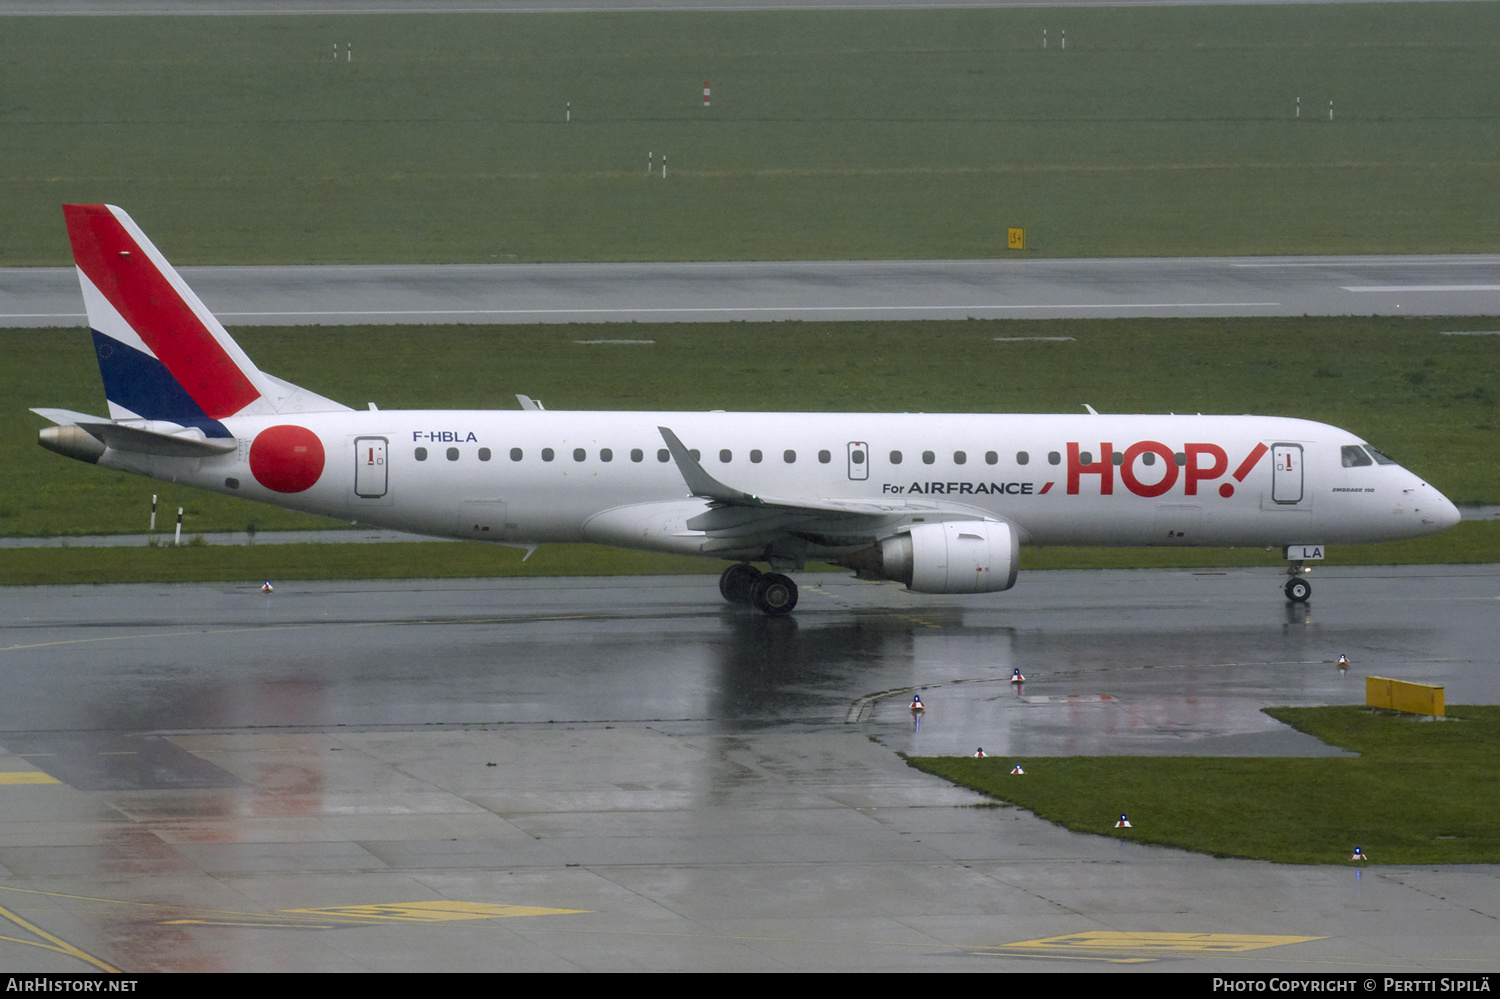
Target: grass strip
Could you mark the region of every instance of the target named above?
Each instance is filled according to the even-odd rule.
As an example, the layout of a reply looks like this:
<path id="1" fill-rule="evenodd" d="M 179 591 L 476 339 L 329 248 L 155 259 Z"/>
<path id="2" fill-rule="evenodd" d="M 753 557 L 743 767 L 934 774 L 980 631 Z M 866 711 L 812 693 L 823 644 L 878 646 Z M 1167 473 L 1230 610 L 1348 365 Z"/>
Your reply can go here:
<path id="1" fill-rule="evenodd" d="M 221 546 L 198 545 L 0 550 L 0 583 L 26 585 L 143 582 L 218 582 L 274 580 L 454 578 L 719 573 L 724 563 L 703 559 L 630 551 L 591 545 L 546 545 L 524 562 L 522 550 L 478 543 L 406 542 L 385 544 L 370 543 Z"/>
<path id="2" fill-rule="evenodd" d="M 199 17 L 7 17 L 0 38 L 0 202 L 7 206 L 0 265 L 70 264 L 58 203 L 103 201 L 124 206 L 177 263 L 469 262 L 692 259 L 869 259 L 1134 255 L 1493 252 L 1500 247 L 1500 200 L 1492 196 L 1500 93 L 1488 83 L 1500 52 L 1500 5 L 1487 2 L 1046 9 L 773 11 Z M 1025 227 L 1026 249 L 1007 249 L 1006 227 Z"/>
<path id="3" fill-rule="evenodd" d="M 548 544 L 523 562 L 521 550 L 477 543 L 406 542 L 385 544 L 339 543 L 220 546 L 197 545 L 78 548 L 0 548 L 0 585 L 288 580 L 700 574 L 718 574 L 727 563 L 718 560 L 631 551 L 593 545 Z M 1022 548 L 1021 563 L 1025 570 L 1123 568 L 1211 568 L 1248 566 L 1285 567 L 1280 553 L 1257 549 L 1049 548 Z M 1500 521 L 1467 522 L 1435 538 L 1378 545 L 1334 547 L 1325 565 L 1470 563 L 1500 561 Z M 844 571 L 813 563 L 808 571 Z"/>
<path id="4" fill-rule="evenodd" d="M 1027 809 L 1068 829 L 1228 857 L 1245 857 L 1285 863 L 1345 864 L 1356 845 L 1376 864 L 1500 863 L 1500 776 L 1493 763 L 1500 750 L 1500 706 L 1449 706 L 1447 722 L 1431 722 L 1350 706 L 1266 709 L 1270 716 L 1360 756 L 1339 758 L 1074 757 L 911 758 L 912 766 Z M 1133 829 L 1112 828 L 1120 813 L 1128 813 Z M 1023 764 L 1025 775 L 1009 774 L 1015 763 Z"/>

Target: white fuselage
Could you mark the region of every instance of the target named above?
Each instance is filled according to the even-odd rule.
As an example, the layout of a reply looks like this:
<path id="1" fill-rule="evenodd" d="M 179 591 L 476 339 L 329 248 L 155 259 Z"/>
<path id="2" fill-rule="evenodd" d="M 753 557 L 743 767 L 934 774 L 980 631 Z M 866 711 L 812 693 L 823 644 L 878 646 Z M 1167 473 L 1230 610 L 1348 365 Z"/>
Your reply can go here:
<path id="1" fill-rule="evenodd" d="M 1183 545 L 1250 546 L 1381 542 L 1435 533 L 1457 522 L 1457 510 L 1439 492 L 1399 465 L 1341 461 L 1341 448 L 1362 443 L 1347 431 L 1306 420 L 1245 416 L 988 415 L 507 411 L 348 411 L 297 416 L 228 418 L 223 422 L 241 443 L 237 451 L 210 458 L 171 458 L 108 450 L 99 463 L 298 510 L 423 534 L 519 544 L 586 541 L 728 558 L 755 558 L 755 550 L 711 543 L 686 522 L 709 508 L 708 500 L 692 497 L 657 428 L 672 429 L 716 481 L 755 496 L 877 505 L 884 514 L 873 534 L 931 520 L 999 520 L 1013 525 L 1022 542 L 1041 545 Z M 270 488 L 257 478 L 251 443 L 267 428 L 290 425 L 312 430 L 326 455 L 313 484 L 292 493 Z M 832 514 L 826 523 L 801 526 L 811 556 L 868 545 L 873 532 L 868 516 L 851 535 Z"/>

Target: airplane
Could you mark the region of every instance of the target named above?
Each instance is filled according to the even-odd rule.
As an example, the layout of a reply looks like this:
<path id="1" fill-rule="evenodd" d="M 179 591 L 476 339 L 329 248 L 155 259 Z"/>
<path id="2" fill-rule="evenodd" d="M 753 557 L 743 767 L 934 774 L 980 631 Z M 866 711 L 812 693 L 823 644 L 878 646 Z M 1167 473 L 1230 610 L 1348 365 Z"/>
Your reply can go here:
<path id="1" fill-rule="evenodd" d="M 551 411 L 519 394 L 520 410 L 500 411 L 358 411 L 259 370 L 128 215 L 109 204 L 63 206 L 106 395 L 109 417 L 45 408 L 31 410 L 56 424 L 39 432 L 40 446 L 78 460 L 314 514 L 438 537 L 469 539 L 526 548 L 552 542 L 586 542 L 727 560 L 719 588 L 724 599 L 777 617 L 796 607 L 799 588 L 786 574 L 814 559 L 849 569 L 862 579 L 896 581 L 921 594 L 968 594 L 1007 591 L 1017 580 L 1019 545 L 1252 546 L 1281 549 L 1288 562 L 1285 597 L 1300 604 L 1311 597 L 1304 562 L 1324 557 L 1329 544 L 1362 544 L 1431 535 L 1458 523 L 1458 509 L 1437 490 L 1348 431 L 1299 418 L 1213 415 L 1046 415 Z"/>

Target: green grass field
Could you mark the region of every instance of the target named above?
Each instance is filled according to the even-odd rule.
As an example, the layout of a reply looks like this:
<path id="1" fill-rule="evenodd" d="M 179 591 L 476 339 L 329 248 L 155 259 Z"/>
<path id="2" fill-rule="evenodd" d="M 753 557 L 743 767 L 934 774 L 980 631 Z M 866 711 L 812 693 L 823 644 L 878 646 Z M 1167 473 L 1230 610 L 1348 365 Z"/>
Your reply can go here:
<path id="1" fill-rule="evenodd" d="M 58 205 L 69 200 L 123 205 L 179 263 L 988 257 L 1006 254 L 1005 227 L 1025 227 L 1028 256 L 1462 252 L 1500 250 L 1500 207 L 1492 180 L 1500 158 L 1500 93 L 1490 80 L 1500 52 L 1500 3 L 1095 9 L 274 17 L 7 17 L 0 41 L 1 266 L 69 263 Z M 668 157 L 669 177 L 646 176 L 647 152 Z M 350 43 L 354 60 L 333 61 L 334 46 Z M 703 81 L 713 83 L 713 106 L 702 107 Z"/>
<path id="2" fill-rule="evenodd" d="M 1376 864 L 1500 863 L 1500 777 L 1493 764 L 1500 747 L 1500 706 L 1449 706 L 1447 722 L 1433 723 L 1347 706 L 1267 709 L 1272 716 L 1331 744 L 1360 753 L 1357 758 L 1070 757 L 913 758 L 913 766 L 1028 809 L 1070 829 L 1224 856 L 1247 857 L 1286 863 L 1345 863 L 1356 845 Z M 1128 813 L 1133 829 L 1112 828 L 1120 813 Z M 1018 777 L 1008 772 L 1019 761 L 1026 772 Z"/>
<path id="3" fill-rule="evenodd" d="M 181 548 L 172 547 L 170 529 L 156 540 L 165 544 L 122 547 L 0 548 L 0 585 L 93 584 L 136 582 L 182 582 L 344 579 L 477 578 L 561 576 L 718 574 L 726 564 L 716 560 L 640 552 L 582 544 L 545 544 L 524 562 L 522 550 L 475 543 L 316 543 L 198 546 L 189 535 Z M 1021 548 L 1022 570 L 1175 567 L 1205 569 L 1249 566 L 1277 570 L 1286 567 L 1279 551 L 1255 549 L 1093 548 Z M 1341 546 L 1331 549 L 1325 565 L 1375 565 L 1500 562 L 1500 521 L 1466 522 L 1437 537 L 1378 545 Z M 811 563 L 808 571 L 846 571 Z"/>
<path id="4" fill-rule="evenodd" d="M 1500 502 L 1500 433 L 1496 410 L 1500 381 L 1500 337 L 1443 337 L 1442 329 L 1494 328 L 1498 320 L 1380 319 L 1100 320 L 734 324 L 365 327 L 240 329 L 235 336 L 263 369 L 356 407 L 373 400 L 382 408 L 513 408 L 515 391 L 541 398 L 553 409 L 629 409 L 989 412 L 1080 412 L 1085 402 L 1104 412 L 1252 412 L 1323 420 L 1361 434 L 1460 503 Z M 40 449 L 35 433 L 48 422 L 22 410 L 36 404 L 98 413 L 104 408 L 96 361 L 85 331 L 0 330 L 9 418 L 0 425 L 0 535 L 22 536 L 144 532 L 153 492 L 165 510 L 185 507 L 187 532 L 335 526 L 329 521 L 85 465 Z M 995 342 L 995 336 L 1074 336 L 1071 342 Z M 653 338 L 650 345 L 583 345 L 574 340 Z"/>

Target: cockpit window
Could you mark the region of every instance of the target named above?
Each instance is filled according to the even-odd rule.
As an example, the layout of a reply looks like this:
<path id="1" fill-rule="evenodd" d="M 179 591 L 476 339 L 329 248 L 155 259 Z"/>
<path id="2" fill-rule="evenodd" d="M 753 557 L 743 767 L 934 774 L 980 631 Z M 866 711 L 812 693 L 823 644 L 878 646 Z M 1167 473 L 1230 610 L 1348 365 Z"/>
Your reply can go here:
<path id="1" fill-rule="evenodd" d="M 1368 445 L 1364 445 L 1364 450 L 1368 452 L 1375 460 L 1379 465 L 1392 465 L 1397 464 L 1394 460 Z"/>
<path id="2" fill-rule="evenodd" d="M 1352 467 L 1368 466 L 1372 464 L 1370 456 L 1365 453 L 1365 449 L 1356 445 L 1346 445 L 1341 448 L 1342 465 L 1347 468 Z"/>

